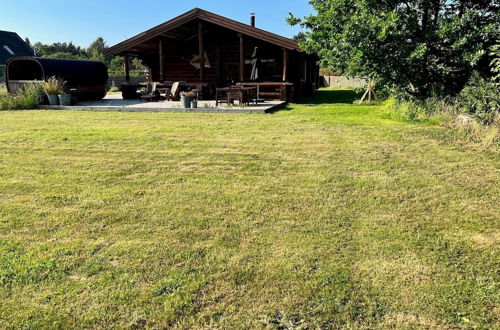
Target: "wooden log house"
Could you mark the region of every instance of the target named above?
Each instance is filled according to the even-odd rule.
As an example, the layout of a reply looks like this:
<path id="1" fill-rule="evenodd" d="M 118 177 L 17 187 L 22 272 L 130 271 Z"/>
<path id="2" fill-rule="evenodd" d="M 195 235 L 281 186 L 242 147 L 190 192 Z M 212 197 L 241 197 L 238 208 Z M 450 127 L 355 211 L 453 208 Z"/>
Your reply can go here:
<path id="1" fill-rule="evenodd" d="M 245 24 L 196 8 L 188 12 L 107 49 L 104 55 L 117 55 L 125 57 L 125 67 L 126 79 L 129 80 L 129 65 L 131 57 L 137 57 L 149 70 L 150 80 L 168 85 L 176 81 L 184 82 L 184 86 L 196 86 L 203 89 L 203 97 L 207 99 L 213 97 L 216 87 L 224 87 L 236 84 L 255 86 L 256 82 L 250 80 L 252 68 L 251 60 L 254 49 L 258 47 L 258 55 L 261 61 L 258 80 L 261 98 L 290 100 L 313 94 L 319 86 L 319 76 L 318 57 L 314 54 L 307 54 L 301 49 L 296 41 L 259 29 L 255 27 L 255 16 L 252 16 L 250 25 Z"/>

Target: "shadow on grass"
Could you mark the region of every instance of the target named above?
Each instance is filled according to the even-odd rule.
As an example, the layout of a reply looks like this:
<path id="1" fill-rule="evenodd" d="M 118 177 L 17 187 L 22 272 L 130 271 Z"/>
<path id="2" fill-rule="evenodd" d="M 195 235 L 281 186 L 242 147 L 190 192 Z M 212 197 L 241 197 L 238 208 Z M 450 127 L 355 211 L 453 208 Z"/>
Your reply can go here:
<path id="1" fill-rule="evenodd" d="M 359 99 L 360 95 L 359 95 L 352 90 L 318 90 L 315 96 L 302 100 L 299 104 L 308 104 L 312 105 L 329 104 L 352 104 L 355 100 Z"/>
<path id="2" fill-rule="evenodd" d="M 335 104 L 353 104 L 353 102 L 360 99 L 361 95 L 352 90 L 334 90 L 325 89 L 321 90 L 318 90 L 315 95 L 304 99 L 294 104 L 303 105 L 312 105 Z M 289 104 L 287 104 L 282 107 L 277 109 L 272 110 L 270 113 L 275 113 L 285 111 L 289 111 L 294 110 L 294 107 Z"/>

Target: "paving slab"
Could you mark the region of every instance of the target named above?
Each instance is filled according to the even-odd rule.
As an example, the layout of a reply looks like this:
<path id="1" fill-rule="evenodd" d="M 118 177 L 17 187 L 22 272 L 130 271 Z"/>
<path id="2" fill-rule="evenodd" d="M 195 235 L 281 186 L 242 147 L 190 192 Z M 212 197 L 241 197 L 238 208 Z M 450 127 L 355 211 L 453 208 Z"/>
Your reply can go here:
<path id="1" fill-rule="evenodd" d="M 269 113 L 278 110 L 287 104 L 283 101 L 270 101 L 260 102 L 256 105 L 244 106 L 232 106 L 222 105 L 216 106 L 216 101 L 198 101 L 198 108 L 192 109 L 187 109 L 182 107 L 180 102 L 167 101 L 151 102 L 141 102 L 141 100 L 123 100 L 120 95 L 108 95 L 103 100 L 97 101 L 92 101 L 80 102 L 76 105 L 70 106 L 41 106 L 42 109 L 65 110 L 110 111 L 139 112 L 167 112 L 190 113 Z"/>

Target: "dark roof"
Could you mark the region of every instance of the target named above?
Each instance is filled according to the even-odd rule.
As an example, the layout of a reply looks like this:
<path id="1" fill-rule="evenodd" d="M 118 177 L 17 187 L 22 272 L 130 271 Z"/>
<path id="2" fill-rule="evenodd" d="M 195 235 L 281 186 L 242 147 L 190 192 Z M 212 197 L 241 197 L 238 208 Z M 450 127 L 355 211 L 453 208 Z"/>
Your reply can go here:
<path id="1" fill-rule="evenodd" d="M 8 59 L 19 56 L 33 56 L 34 54 L 33 50 L 25 43 L 17 33 L 13 32 L 4 31 L 0 31 L 0 65 L 5 65 Z"/>
<path id="2" fill-rule="evenodd" d="M 37 62 L 43 70 L 44 78 L 47 79 L 53 76 L 63 79 L 70 85 L 75 84 L 87 85 L 100 84 L 105 84 L 108 79 L 108 73 L 106 65 L 102 62 L 90 61 L 44 58 L 28 57 L 17 57 L 9 60 L 7 64 L 8 72 L 9 74 L 11 64 L 21 60 L 21 62 L 30 61 Z"/>
<path id="3" fill-rule="evenodd" d="M 295 40 L 280 36 L 273 33 L 238 22 L 216 14 L 197 8 L 196 8 L 175 18 L 124 41 L 105 50 L 105 55 L 115 55 L 126 51 L 131 48 L 144 42 L 157 37 L 170 30 L 197 19 L 218 25 L 251 37 L 262 40 L 289 50 L 293 50 L 302 51 L 298 44 Z"/>

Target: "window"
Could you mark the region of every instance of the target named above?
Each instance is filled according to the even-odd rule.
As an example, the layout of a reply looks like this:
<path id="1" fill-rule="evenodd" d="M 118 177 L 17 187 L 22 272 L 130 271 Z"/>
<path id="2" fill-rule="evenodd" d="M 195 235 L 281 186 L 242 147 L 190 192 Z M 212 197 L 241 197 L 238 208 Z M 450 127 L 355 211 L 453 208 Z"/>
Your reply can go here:
<path id="1" fill-rule="evenodd" d="M 3 47 L 10 55 L 15 56 L 15 54 L 9 46 L 5 45 Z"/>

